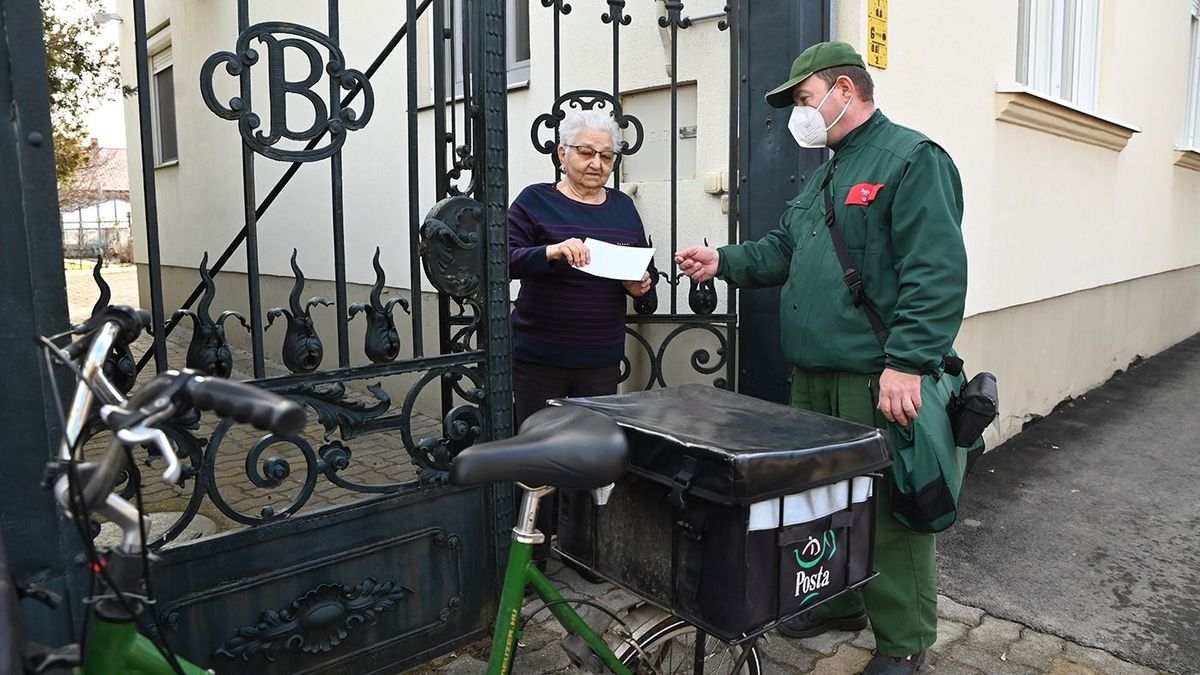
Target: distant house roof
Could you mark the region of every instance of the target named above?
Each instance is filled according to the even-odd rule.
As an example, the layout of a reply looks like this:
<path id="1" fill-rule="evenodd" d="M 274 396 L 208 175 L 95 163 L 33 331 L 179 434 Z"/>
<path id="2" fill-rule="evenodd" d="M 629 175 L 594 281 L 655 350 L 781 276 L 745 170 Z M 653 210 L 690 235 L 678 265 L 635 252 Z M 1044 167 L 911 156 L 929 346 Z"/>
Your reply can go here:
<path id="1" fill-rule="evenodd" d="M 127 169 L 127 151 L 123 148 L 98 148 L 93 149 L 92 158 L 88 165 L 81 169 L 76 181 L 79 185 L 106 192 L 129 192 L 129 181 Z"/>
<path id="2" fill-rule="evenodd" d="M 88 149 L 89 159 L 87 164 L 76 172 L 72 178 L 69 186 L 60 188 L 59 198 L 61 210 L 65 212 L 113 200 L 129 200 L 129 181 L 127 169 L 127 151 L 123 148 L 104 148 L 94 144 Z"/>

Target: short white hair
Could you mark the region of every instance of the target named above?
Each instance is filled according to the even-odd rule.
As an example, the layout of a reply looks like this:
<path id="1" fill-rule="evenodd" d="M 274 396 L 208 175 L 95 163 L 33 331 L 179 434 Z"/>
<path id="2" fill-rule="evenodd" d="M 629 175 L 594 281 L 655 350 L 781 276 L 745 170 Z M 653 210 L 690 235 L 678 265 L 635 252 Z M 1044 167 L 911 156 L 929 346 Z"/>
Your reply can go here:
<path id="1" fill-rule="evenodd" d="M 586 128 L 604 131 L 610 136 L 613 149 L 619 151 L 621 142 L 619 127 L 611 114 L 592 109 L 580 111 L 564 120 L 559 129 L 560 145 L 567 146 L 574 145 L 580 131 Z"/>

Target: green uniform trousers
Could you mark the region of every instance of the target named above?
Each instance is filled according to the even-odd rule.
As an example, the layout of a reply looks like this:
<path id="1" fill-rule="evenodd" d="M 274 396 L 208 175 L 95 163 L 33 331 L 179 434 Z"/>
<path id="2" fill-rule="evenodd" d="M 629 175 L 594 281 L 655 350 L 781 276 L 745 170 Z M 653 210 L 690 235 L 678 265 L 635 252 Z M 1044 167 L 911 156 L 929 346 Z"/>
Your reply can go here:
<path id="1" fill-rule="evenodd" d="M 885 477 L 877 494 L 874 566 L 879 576 L 858 591 L 845 594 L 815 610 L 818 615 L 839 616 L 857 613 L 865 608 L 871 623 L 879 652 L 891 656 L 906 656 L 928 649 L 937 639 L 937 578 L 934 535 L 916 533 L 902 525 L 891 516 L 889 481 Z M 888 423 L 877 409 L 878 377 L 842 372 L 797 370 L 793 372 L 790 404 L 794 407 L 882 428 Z"/>

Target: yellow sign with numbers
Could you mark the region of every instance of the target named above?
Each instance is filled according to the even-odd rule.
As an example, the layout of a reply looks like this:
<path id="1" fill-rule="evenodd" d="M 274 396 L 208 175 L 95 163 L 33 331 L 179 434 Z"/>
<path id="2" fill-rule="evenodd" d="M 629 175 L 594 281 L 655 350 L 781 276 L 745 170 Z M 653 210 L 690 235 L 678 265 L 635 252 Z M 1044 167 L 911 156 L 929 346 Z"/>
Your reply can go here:
<path id="1" fill-rule="evenodd" d="M 867 64 L 881 69 L 886 69 L 888 61 L 887 42 L 887 24 L 888 0 L 868 0 L 867 6 L 868 12 L 867 23 L 868 29 Z"/>

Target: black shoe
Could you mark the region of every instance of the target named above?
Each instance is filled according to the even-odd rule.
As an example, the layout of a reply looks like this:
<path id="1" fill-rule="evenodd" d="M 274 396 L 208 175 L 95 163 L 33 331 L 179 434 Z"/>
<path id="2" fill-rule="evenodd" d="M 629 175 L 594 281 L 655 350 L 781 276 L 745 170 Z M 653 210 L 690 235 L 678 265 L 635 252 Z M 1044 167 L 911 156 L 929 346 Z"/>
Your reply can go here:
<path id="1" fill-rule="evenodd" d="M 782 622 L 776 628 L 777 632 L 788 638 L 804 638 L 813 637 L 833 630 L 848 631 L 856 631 L 867 627 L 867 616 L 864 610 L 852 615 L 823 617 L 814 616 L 812 612 L 807 612 Z"/>
<path id="2" fill-rule="evenodd" d="M 861 675 L 907 675 L 917 672 L 926 664 L 927 652 L 923 651 L 906 657 L 894 657 L 882 654 L 877 652 L 861 673 Z"/>

